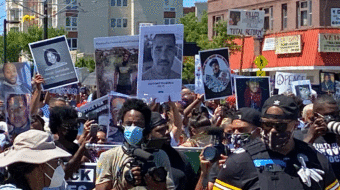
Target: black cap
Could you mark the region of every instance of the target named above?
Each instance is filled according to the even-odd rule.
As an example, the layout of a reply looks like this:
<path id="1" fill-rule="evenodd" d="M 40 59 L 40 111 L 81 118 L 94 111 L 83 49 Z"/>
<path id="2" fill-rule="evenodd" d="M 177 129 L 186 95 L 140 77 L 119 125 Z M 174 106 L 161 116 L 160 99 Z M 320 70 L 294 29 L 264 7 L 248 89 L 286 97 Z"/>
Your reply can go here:
<path id="1" fill-rule="evenodd" d="M 242 108 L 241 108 L 235 112 L 233 118 L 234 120 L 237 119 L 244 121 L 259 127 L 261 126 L 260 117 L 261 119 L 261 113 L 258 111 L 252 108 L 246 107 Z"/>
<path id="2" fill-rule="evenodd" d="M 151 124 L 150 131 L 156 127 L 163 124 L 167 123 L 165 119 L 162 117 L 160 113 L 156 112 L 152 112 L 151 117 Z"/>
<path id="3" fill-rule="evenodd" d="M 262 117 L 266 118 L 281 119 L 297 120 L 299 115 L 299 108 L 295 100 L 291 97 L 286 96 L 282 95 L 275 95 L 266 100 L 263 106 L 262 111 Z M 276 115 L 268 114 L 266 113 L 268 109 L 269 108 L 273 106 L 276 106 L 282 109 L 284 113 L 284 115 Z"/>

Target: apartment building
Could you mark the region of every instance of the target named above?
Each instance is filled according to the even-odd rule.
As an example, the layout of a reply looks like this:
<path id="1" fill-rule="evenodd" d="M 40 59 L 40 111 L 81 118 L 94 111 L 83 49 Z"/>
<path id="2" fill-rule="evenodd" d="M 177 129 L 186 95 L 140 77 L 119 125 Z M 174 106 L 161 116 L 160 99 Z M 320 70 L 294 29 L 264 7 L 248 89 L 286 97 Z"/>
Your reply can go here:
<path id="1" fill-rule="evenodd" d="M 139 23 L 152 23 L 156 25 L 163 25 L 176 24 L 180 23 L 180 18 L 183 17 L 183 0 L 155 0 L 151 1 L 139 0 L 109 0 L 103 1 L 83 0 L 81 4 L 85 12 L 79 12 L 78 19 L 78 50 L 87 54 L 93 54 L 94 52 L 93 39 L 97 37 L 117 36 L 128 35 L 139 35 Z"/>
<path id="2" fill-rule="evenodd" d="M 264 24 L 265 35 L 261 38 L 255 39 L 252 37 L 245 37 L 245 42 L 243 58 L 243 64 L 240 64 L 241 56 L 240 52 L 230 55 L 230 61 L 231 67 L 236 71 L 243 70 L 245 74 L 252 75 L 258 70 L 253 62 L 256 56 L 261 54 L 265 56 L 269 63 L 265 69 L 267 76 L 275 76 L 276 71 L 299 72 L 305 72 L 313 84 L 319 84 L 319 71 L 328 71 L 340 73 L 340 50 L 324 51 L 319 49 L 320 47 L 319 41 L 320 35 L 324 34 L 334 36 L 340 35 L 339 25 L 338 21 L 332 21 L 337 17 L 336 8 L 340 8 L 340 1 L 328 0 L 240 0 L 236 1 L 224 0 L 208 0 L 208 34 L 210 38 L 214 35 L 213 26 L 221 20 L 228 20 L 228 10 L 233 9 L 256 10 L 261 10 L 265 11 Z M 266 40 L 267 38 L 272 39 L 270 43 L 275 43 L 275 39 L 288 37 L 290 36 L 299 36 L 301 48 L 298 52 L 292 53 L 279 54 L 273 49 L 263 49 L 264 46 L 267 47 L 270 40 Z M 238 39 L 234 41 L 241 45 L 243 40 Z M 339 75 L 335 78 L 339 79 Z"/>

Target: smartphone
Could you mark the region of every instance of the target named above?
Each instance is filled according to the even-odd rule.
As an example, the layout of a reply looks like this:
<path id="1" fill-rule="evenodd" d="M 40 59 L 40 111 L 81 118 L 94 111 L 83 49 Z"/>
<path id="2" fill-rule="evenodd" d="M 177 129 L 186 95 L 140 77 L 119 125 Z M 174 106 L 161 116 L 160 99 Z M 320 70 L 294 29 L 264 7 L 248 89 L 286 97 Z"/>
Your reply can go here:
<path id="1" fill-rule="evenodd" d="M 90 127 L 90 136 L 92 137 L 96 137 L 97 136 L 98 128 L 98 124 L 91 124 Z"/>
<path id="2" fill-rule="evenodd" d="M 98 123 L 98 116 L 97 112 L 91 112 L 89 113 L 88 114 L 88 119 L 89 121 L 94 120 L 95 123 Z"/>

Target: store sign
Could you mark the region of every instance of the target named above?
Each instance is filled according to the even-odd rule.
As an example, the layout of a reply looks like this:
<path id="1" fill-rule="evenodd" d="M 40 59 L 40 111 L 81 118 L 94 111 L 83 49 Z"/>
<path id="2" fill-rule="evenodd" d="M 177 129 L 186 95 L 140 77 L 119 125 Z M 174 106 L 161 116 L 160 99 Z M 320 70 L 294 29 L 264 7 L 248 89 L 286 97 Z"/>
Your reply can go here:
<path id="1" fill-rule="evenodd" d="M 241 35 L 258 37 L 262 37 L 264 33 L 263 26 L 264 28 L 264 11 L 254 10 L 245 10 L 231 9 L 230 11 L 229 9 L 229 14 L 227 28 L 227 34 L 232 35 Z"/>
<path id="2" fill-rule="evenodd" d="M 278 54 L 296 53 L 301 53 L 301 37 L 300 35 L 296 35 L 294 36 L 289 36 L 277 37 L 275 41 L 276 50 L 275 53 Z"/>
<path id="3" fill-rule="evenodd" d="M 331 26 L 334 27 L 340 26 L 340 8 L 331 8 Z"/>
<path id="4" fill-rule="evenodd" d="M 340 34 L 319 34 L 319 43 L 318 51 L 321 52 L 340 52 Z"/>
<path id="5" fill-rule="evenodd" d="M 275 50 L 275 38 L 265 38 L 264 44 L 263 47 L 263 51 L 266 51 Z"/>

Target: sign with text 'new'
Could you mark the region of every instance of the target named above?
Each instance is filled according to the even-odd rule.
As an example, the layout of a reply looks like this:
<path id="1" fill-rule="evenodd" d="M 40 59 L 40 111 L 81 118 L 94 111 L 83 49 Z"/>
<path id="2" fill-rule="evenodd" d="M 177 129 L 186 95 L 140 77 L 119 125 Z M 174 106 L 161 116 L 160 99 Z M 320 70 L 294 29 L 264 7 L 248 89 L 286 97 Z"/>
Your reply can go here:
<path id="1" fill-rule="evenodd" d="M 319 34 L 319 41 L 318 46 L 319 44 L 318 51 L 321 52 L 336 52 L 336 53 L 340 52 L 340 34 Z"/>
<path id="2" fill-rule="evenodd" d="M 254 10 L 244 10 L 232 9 L 230 10 L 229 11 L 229 15 L 227 25 L 227 34 L 232 35 L 241 35 L 257 37 L 262 37 L 264 32 L 263 28 L 264 26 L 264 11 Z"/>

